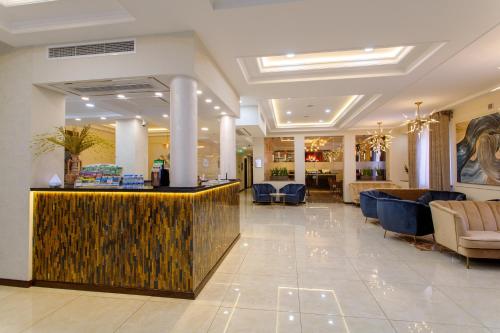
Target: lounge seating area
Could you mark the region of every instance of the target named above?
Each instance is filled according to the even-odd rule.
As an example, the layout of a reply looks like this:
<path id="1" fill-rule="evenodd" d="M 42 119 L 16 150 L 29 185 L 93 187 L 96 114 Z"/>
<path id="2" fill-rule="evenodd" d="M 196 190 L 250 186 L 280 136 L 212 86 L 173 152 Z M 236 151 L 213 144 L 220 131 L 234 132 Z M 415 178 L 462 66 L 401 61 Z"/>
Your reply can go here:
<path id="1" fill-rule="evenodd" d="M 374 190 L 361 192 L 360 197 L 360 204 L 363 215 L 367 218 L 378 219 L 385 232 L 384 237 L 388 231 L 413 236 L 415 237 L 428 235 L 434 233 L 433 222 L 429 203 L 435 200 L 466 200 L 465 194 L 459 192 L 439 191 L 435 191 L 423 189 L 388 189 L 384 190 Z"/>
<path id="2" fill-rule="evenodd" d="M 254 203 L 265 204 L 278 203 L 299 205 L 298 204 L 305 202 L 306 188 L 304 184 L 298 184 L 294 183 L 288 184 L 279 189 L 279 192 L 272 184 L 264 183 L 254 184 L 252 187 L 253 201 Z"/>

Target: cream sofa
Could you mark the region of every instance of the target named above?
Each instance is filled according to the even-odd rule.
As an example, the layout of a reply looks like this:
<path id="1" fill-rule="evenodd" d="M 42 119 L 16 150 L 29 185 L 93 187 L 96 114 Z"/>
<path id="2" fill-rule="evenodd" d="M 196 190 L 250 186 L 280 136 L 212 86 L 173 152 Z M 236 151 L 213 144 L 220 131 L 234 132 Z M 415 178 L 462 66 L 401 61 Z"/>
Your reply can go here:
<path id="1" fill-rule="evenodd" d="M 452 201 L 433 201 L 430 204 L 435 232 L 435 238 L 437 243 L 446 247 L 466 257 L 466 265 L 469 269 L 469 258 L 483 258 L 500 259 L 500 202 Z"/>
<path id="2" fill-rule="evenodd" d="M 397 188 L 401 187 L 391 182 L 383 181 L 373 181 L 375 182 L 367 181 L 360 181 L 358 182 L 354 182 L 349 184 L 349 189 L 352 202 L 359 205 L 360 199 L 360 192 L 371 189 Z"/>

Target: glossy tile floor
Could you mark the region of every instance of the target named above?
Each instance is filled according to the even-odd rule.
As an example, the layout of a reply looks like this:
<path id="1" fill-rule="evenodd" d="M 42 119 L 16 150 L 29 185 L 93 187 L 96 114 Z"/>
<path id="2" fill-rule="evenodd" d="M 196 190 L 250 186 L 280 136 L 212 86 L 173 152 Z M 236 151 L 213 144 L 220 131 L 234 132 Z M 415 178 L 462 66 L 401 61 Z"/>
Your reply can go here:
<path id="1" fill-rule="evenodd" d="M 66 332 L 189 332 L 284 332 L 288 333 L 355 332 L 383 333 L 388 332 L 500 332 L 500 262 L 472 262 L 472 270 L 466 270 L 462 259 L 452 254 L 417 250 L 411 244 L 394 237 L 383 238 L 383 231 L 379 226 L 369 223 L 365 224 L 359 209 L 351 205 L 318 203 L 299 206 L 252 206 L 250 193 L 243 193 L 241 206 L 242 237 L 196 301 L 36 288 L 24 289 L 0 287 L 0 332 Z"/>

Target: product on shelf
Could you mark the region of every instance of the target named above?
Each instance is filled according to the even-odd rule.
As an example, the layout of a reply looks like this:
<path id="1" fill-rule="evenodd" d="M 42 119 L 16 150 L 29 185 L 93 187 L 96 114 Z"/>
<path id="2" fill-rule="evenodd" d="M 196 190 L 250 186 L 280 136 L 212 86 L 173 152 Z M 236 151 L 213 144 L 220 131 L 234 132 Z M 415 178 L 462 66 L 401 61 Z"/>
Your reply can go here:
<path id="1" fill-rule="evenodd" d="M 96 186 L 119 186 L 122 178 L 121 175 L 122 171 L 122 167 L 116 165 L 110 164 L 95 164 L 83 167 L 75 183 L 75 187 Z"/>

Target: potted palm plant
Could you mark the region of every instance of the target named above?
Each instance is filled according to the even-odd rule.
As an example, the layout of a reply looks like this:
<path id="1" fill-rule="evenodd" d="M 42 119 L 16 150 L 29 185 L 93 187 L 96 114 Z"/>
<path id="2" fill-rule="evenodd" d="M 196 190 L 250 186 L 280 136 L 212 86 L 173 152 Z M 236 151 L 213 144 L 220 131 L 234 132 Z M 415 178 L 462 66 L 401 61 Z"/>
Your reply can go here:
<path id="1" fill-rule="evenodd" d="M 75 127 L 71 128 L 62 127 L 57 127 L 54 133 L 48 133 L 36 136 L 34 140 L 34 145 L 36 149 L 35 153 L 35 157 L 53 151 L 57 148 L 62 147 L 68 152 L 71 157 L 67 162 L 67 172 L 65 176 L 65 183 L 69 184 L 73 184 L 78 176 L 81 168 L 81 162 L 80 157 L 81 153 L 89 149 L 112 148 L 114 144 L 97 135 L 92 130 L 91 125 L 86 125 L 80 129 Z"/>

